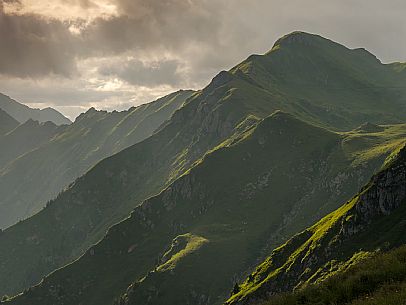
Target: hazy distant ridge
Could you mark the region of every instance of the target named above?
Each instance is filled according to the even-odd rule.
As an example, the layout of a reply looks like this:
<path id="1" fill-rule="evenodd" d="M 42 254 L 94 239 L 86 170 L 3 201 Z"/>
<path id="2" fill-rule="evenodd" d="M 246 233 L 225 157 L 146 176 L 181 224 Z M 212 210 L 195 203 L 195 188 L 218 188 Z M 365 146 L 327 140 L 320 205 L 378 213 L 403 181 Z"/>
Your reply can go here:
<path id="1" fill-rule="evenodd" d="M 11 116 L 21 123 L 23 123 L 30 119 L 32 119 L 41 122 L 51 121 L 57 125 L 69 124 L 72 122 L 56 110 L 50 107 L 42 109 L 34 109 L 20 103 L 3 94 L 0 93 L 0 108 L 7 112 Z"/>

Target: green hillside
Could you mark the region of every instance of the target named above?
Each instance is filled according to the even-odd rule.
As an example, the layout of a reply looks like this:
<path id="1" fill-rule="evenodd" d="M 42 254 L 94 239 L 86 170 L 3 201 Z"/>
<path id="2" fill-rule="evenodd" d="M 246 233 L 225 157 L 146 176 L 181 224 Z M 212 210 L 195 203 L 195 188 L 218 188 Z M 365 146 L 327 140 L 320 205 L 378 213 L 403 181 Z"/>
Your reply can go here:
<path id="1" fill-rule="evenodd" d="M 12 133 L 0 139 L 1 146 L 5 148 L 0 151 L 0 193 L 4 195 L 0 199 L 0 227 L 5 228 L 36 213 L 45 206 L 46 202 L 52 199 L 78 177 L 82 175 L 99 161 L 131 145 L 141 141 L 149 136 L 178 109 L 193 92 L 189 91 L 179 91 L 151 103 L 132 108 L 127 111 L 117 112 L 97 111 L 93 108 L 78 117 L 72 125 L 52 128 L 51 122 L 40 124 L 30 120 L 23 124 Z"/>
<path id="2" fill-rule="evenodd" d="M 226 297 L 232 286 L 235 275 L 242 274 L 260 258 L 266 249 L 273 248 L 285 238 L 313 221 L 325 210 L 334 209 L 341 201 L 355 193 L 360 181 L 372 174 L 392 149 L 400 144 L 398 136 L 388 138 L 377 144 L 382 148 L 381 154 L 373 155 L 368 159 L 365 154 L 356 154 L 358 141 L 348 141 L 355 133 L 341 135 L 307 124 L 284 112 L 276 112 L 253 127 L 227 140 L 157 196 L 150 198 L 132 212 L 131 217 L 112 227 L 102 241 L 88 250 L 80 259 L 53 273 L 37 286 L 11 301 L 10 304 L 111 304 L 115 298 L 121 304 L 139 304 L 149 300 L 147 304 L 183 304 L 201 302 L 220 304 Z M 383 139 L 392 133 L 395 127 L 388 126 L 376 140 Z M 343 145 L 352 153 L 344 152 Z M 44 237 L 37 235 L 38 242 Z M 366 138 L 375 136 L 367 133 Z M 9 232 L 5 231 L 5 241 Z"/>
<path id="3" fill-rule="evenodd" d="M 12 117 L 0 108 L 0 136 L 1 136 L 7 133 L 15 128 L 19 125 L 19 122 Z"/>
<path id="4" fill-rule="evenodd" d="M 384 65 L 375 56 L 363 49 L 350 49 L 319 36 L 300 32 L 295 32 L 279 39 L 268 53 L 264 55 L 253 55 L 231 70 L 231 74 L 245 81 L 245 89 L 256 87 L 262 89 L 256 94 L 251 96 L 252 103 L 257 103 L 266 99 L 276 107 L 293 114 L 307 121 L 341 130 L 346 129 L 352 129 L 366 122 L 379 124 L 404 122 L 406 113 L 406 89 L 404 85 L 406 81 L 406 73 L 400 73 L 398 65 Z M 249 89 L 243 93 L 250 94 Z"/>
<path id="5" fill-rule="evenodd" d="M 349 49 L 321 37 L 304 33 L 293 33 L 279 40 L 268 54 L 252 56 L 229 71 L 218 74 L 207 87 L 195 93 L 150 137 L 100 162 L 71 185 L 38 214 L 4 231 L 0 239 L 0 294 L 13 295 L 37 283 L 50 272 L 57 269 L 38 285 L 12 300 L 11 304 L 76 304 L 97 305 L 106 303 L 151 304 L 220 304 L 226 299 L 236 280 L 243 277 L 279 244 L 338 207 L 345 200 L 353 195 L 383 164 L 386 157 L 405 143 L 405 125 L 395 124 L 404 122 L 406 89 L 398 84 L 404 84 L 405 76 L 396 65 L 384 65 L 366 51 Z M 97 130 L 112 129 L 101 122 L 97 129 L 79 134 L 81 138 L 98 135 Z M 40 175 L 50 179 L 44 183 L 53 184 L 54 166 Z M 104 114 L 91 110 L 77 121 Z M 48 160 L 31 158 L 35 163 L 48 165 Z M 65 172 L 64 162 L 57 164 L 57 172 Z M 103 142 L 122 144 L 122 134 L 117 139 Z M 95 147 L 89 155 L 96 156 L 101 150 Z M 121 221 L 134 208 L 130 217 Z M 75 150 L 70 150 L 68 155 L 75 155 Z M 55 139 L 64 142 L 64 137 Z"/>
<path id="6" fill-rule="evenodd" d="M 291 294 L 282 294 L 273 298 L 267 302 L 259 303 L 262 305 L 292 305 L 301 304 L 305 305 L 322 304 L 353 305 L 395 305 L 404 304 L 406 297 L 406 247 L 403 246 L 397 249 L 382 253 L 383 252 L 374 253 L 364 257 L 360 262 L 350 267 L 342 273 L 334 275 L 324 282 L 318 285 L 310 285 L 303 289 Z"/>
<path id="7" fill-rule="evenodd" d="M 29 120 L 15 128 L 6 134 L 7 135 L 0 136 L 0 144 L 1 148 L 0 157 L 0 169 L 5 167 L 8 163 L 13 161 L 25 154 L 52 140 L 54 136 L 63 131 L 67 126 L 58 126 L 51 122 L 41 123 L 31 120 Z M 3 217 L 7 217 L 7 212 L 0 213 Z"/>
<path id="8" fill-rule="evenodd" d="M 380 284 L 388 284 L 391 276 L 395 282 L 404 280 L 405 261 L 400 261 L 397 265 L 383 264 L 380 268 L 364 270 L 371 267 L 368 263 L 358 268 L 358 263 L 379 250 L 384 251 L 406 243 L 405 229 L 406 193 L 406 146 L 398 154 L 394 154 L 388 161 L 384 169 L 374 176 L 371 180 L 360 192 L 344 205 L 304 231 L 296 235 L 283 245 L 274 250 L 271 255 L 250 274 L 246 281 L 234 289 L 234 293 L 226 304 L 257 304 L 275 294 L 305 287 L 303 291 L 287 296 L 285 301 L 275 301 L 275 304 L 292 304 L 301 297 L 305 300 L 304 304 L 313 304 L 318 302 L 324 304 L 343 304 L 353 300 L 357 297 L 357 293 L 375 292 Z M 354 269 L 366 274 L 364 283 L 358 283 L 354 280 L 358 277 L 351 271 Z M 375 272 L 379 272 L 383 277 L 379 281 Z M 404 255 L 404 249 L 397 254 Z M 306 286 L 321 283 L 320 286 Z M 395 274 L 393 268 L 399 267 Z M 397 258 L 396 257 L 386 256 L 391 259 Z M 341 275 L 345 270 L 347 275 Z M 384 292 L 378 291 L 378 295 Z M 383 276 L 385 270 L 387 274 Z M 400 262 L 404 264 L 399 266 Z"/>

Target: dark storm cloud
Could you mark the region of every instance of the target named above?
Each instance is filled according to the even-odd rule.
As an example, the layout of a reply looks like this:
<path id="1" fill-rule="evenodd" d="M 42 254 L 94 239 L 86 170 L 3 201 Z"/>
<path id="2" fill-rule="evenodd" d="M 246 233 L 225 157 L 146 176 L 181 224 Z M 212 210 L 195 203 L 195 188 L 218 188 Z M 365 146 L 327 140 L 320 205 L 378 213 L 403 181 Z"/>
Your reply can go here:
<path id="1" fill-rule="evenodd" d="M 187 44 L 202 41 L 216 43 L 218 38 L 218 33 L 221 27 L 221 21 L 222 1 L 202 0 L 153 0 L 116 0 L 117 10 L 120 15 L 116 18 L 106 19 L 100 18 L 93 23 L 86 32 L 89 34 L 86 38 L 94 39 L 98 42 L 108 42 L 112 41 L 112 48 L 116 48 L 119 51 L 130 46 L 138 48 L 144 48 L 160 46 L 167 48 L 179 48 Z"/>
<path id="2" fill-rule="evenodd" d="M 2 9 L 0 11 L 0 73 L 12 76 L 25 77 L 36 77 L 52 73 L 61 75 L 68 76 L 75 72 L 75 52 L 71 44 L 72 37 L 66 26 L 59 21 L 55 20 L 47 20 L 35 15 L 5 15 Z"/>
<path id="3" fill-rule="evenodd" d="M 106 56 L 119 54 L 128 50 L 139 51 L 150 51 L 159 48 L 164 51 L 174 52 L 191 44 L 202 42 L 215 46 L 219 38 L 217 34 L 220 27 L 220 17 L 214 8 L 213 2 L 204 0 L 196 1 L 173 0 L 159 1 L 142 0 L 131 1 L 117 0 L 116 4 L 119 15 L 115 16 L 96 18 L 82 27 L 84 21 L 63 21 L 32 14 L 19 15 L 15 14 L 6 15 L 2 9 L 0 13 L 0 38 L 2 42 L 0 48 L 0 73 L 21 77 L 31 76 L 35 77 L 52 73 L 67 76 L 72 75 L 76 70 L 75 59 L 85 58 L 95 56 Z M 82 6 L 86 7 L 92 5 L 92 1 L 79 1 Z M 77 33 L 68 29 L 75 27 L 81 28 Z"/>
<path id="4" fill-rule="evenodd" d="M 344 42 L 352 43 L 356 41 L 365 46 L 369 45 L 387 58 L 392 58 L 406 49 L 404 42 L 399 51 L 388 46 L 388 41 L 405 34 L 405 25 L 401 23 L 406 7 L 403 1 L 393 0 L 381 5 L 379 1 L 318 1 L 310 0 L 307 6 L 302 1 L 260 0 L 253 1 L 241 0 L 228 1 L 219 0 L 109 0 L 116 8 L 116 15 L 102 16 L 86 21 L 81 19 L 68 21 L 35 14 L 4 14 L 3 3 L 13 3 L 18 7 L 19 0 L 0 0 L 0 73 L 20 77 L 36 77 L 51 74 L 70 76 L 76 73 L 76 60 L 97 56 L 110 56 L 128 52 L 167 52 L 193 58 L 193 66 L 197 69 L 221 69 L 255 50 L 266 51 L 277 37 L 294 30 L 306 30 L 327 35 L 332 38 L 340 38 Z M 79 6 L 83 10 L 89 10 L 97 6 L 96 0 L 59 0 L 65 5 Z M 198 76 L 202 71 L 195 71 Z"/>

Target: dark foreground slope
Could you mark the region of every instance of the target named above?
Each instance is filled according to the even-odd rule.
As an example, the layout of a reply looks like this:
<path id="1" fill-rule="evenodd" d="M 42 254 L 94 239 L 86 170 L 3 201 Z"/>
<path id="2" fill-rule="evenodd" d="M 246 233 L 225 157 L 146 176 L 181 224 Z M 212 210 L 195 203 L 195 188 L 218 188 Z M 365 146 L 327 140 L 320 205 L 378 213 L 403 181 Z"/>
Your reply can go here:
<path id="1" fill-rule="evenodd" d="M 41 124 L 29 120 L 11 133 L 4 137 L 0 137 L 0 194 L 0 227 L 5 228 L 36 213 L 45 206 L 46 202 L 52 199 L 78 177 L 82 175 L 99 161 L 115 153 L 148 137 L 178 109 L 192 95 L 194 91 L 179 91 L 147 104 L 132 108 L 127 111 L 116 112 L 97 111 L 93 108 L 78 117 L 72 125 L 57 127 L 50 122 Z"/>
<path id="2" fill-rule="evenodd" d="M 406 76 L 393 66 L 383 65 L 366 51 L 351 50 L 318 36 L 302 33 L 294 33 L 278 41 L 270 52 L 262 56 L 252 56 L 228 72 L 221 72 L 207 87 L 193 95 L 153 136 L 101 162 L 72 185 L 39 214 L 5 231 L 0 240 L 0 258 L 2 262 L 0 273 L 0 293 L 14 294 L 37 282 L 49 272 L 77 258 L 104 236 L 106 230 L 147 198 L 158 193 L 185 173 L 208 152 L 228 139 L 231 140 L 278 109 L 294 113 L 304 121 L 337 130 L 350 129 L 366 121 L 377 123 L 401 122 L 404 118 L 405 88 L 397 85 Z M 392 126 L 372 134 L 364 131 L 342 134 L 327 133 L 338 139 L 337 161 L 333 156 L 318 165 L 330 172 L 328 180 L 315 182 L 315 186 L 302 176 L 294 191 L 321 197 L 312 207 L 319 205 L 321 215 L 337 207 L 340 201 L 356 192 L 358 185 L 365 183 L 374 170 L 380 167 L 386 155 L 396 148 L 402 138 L 403 129 Z M 289 220 L 318 214 L 313 210 L 307 211 L 307 196 L 284 198 L 275 197 L 276 210 L 296 206 L 286 218 L 287 228 L 277 226 L 272 229 L 275 236 L 259 230 L 255 240 L 270 239 L 269 243 L 258 244 L 270 249 L 305 224 Z M 176 236 L 165 235 L 155 243 L 144 248 L 148 259 L 141 264 L 121 262 L 123 267 L 117 268 L 123 275 L 113 290 L 103 290 L 109 299 L 126 290 L 125 286 L 151 271 L 151 256 L 160 257 L 175 237 L 184 233 L 178 230 Z M 243 189 L 248 202 L 254 203 L 256 191 L 262 188 L 268 174 L 259 163 L 251 165 L 262 170 L 252 174 Z M 66 291 L 72 291 L 66 302 L 76 302 L 78 294 L 83 295 L 84 277 L 80 282 L 67 284 Z M 268 148 L 279 156 L 290 155 L 291 148 L 306 145 L 303 141 L 296 143 L 287 143 L 283 151 L 278 149 L 279 141 Z M 192 288 L 187 290 L 193 295 L 209 295 L 217 302 L 224 296 L 216 289 L 196 294 Z M 241 193 L 239 181 L 236 186 L 224 179 L 224 187 L 234 191 L 234 197 Z M 339 90 L 335 87 L 325 86 L 324 72 L 344 89 Z M 246 266 L 253 264 L 259 247 L 246 256 Z M 132 239 L 126 253 L 132 253 L 140 245 Z M 229 267 L 226 276 L 238 277 L 240 270 Z M 176 220 L 169 217 L 168 221 L 176 228 L 182 228 Z M 238 163 L 229 164 L 230 172 L 241 164 L 241 158 Z M 95 282 L 92 287 L 98 291 L 105 286 Z M 41 288 L 37 294 L 49 297 L 46 290 Z M 107 270 L 110 263 L 96 267 L 90 267 Z M 299 130 L 288 129 L 291 138 Z M 349 86 L 347 78 L 356 83 L 360 86 Z M 326 67 L 320 75 L 314 62 L 318 68 Z M 306 155 L 308 165 L 314 160 Z M 309 165 L 304 172 L 315 170 Z M 286 164 L 298 161 L 292 157 Z M 216 219 L 221 229 L 223 220 Z M 278 187 L 278 175 L 273 179 Z M 282 136 L 288 131 L 280 130 Z M 154 300 L 161 303 L 162 297 Z M 105 282 L 111 284 L 106 275 Z M 298 74 L 307 76 L 299 79 Z M 227 279 L 230 286 L 233 279 Z M 92 298 L 90 294 L 83 299 Z M 296 172 L 291 174 L 293 180 Z M 374 89 L 371 94 L 371 83 Z"/>
<path id="3" fill-rule="evenodd" d="M 234 294 L 226 304 L 255 304 L 275 294 L 301 288 L 307 284 L 322 282 L 337 273 L 342 272 L 379 249 L 386 250 L 406 243 L 406 148 L 402 148 L 395 158 L 389 161 L 385 169 L 374 175 L 370 182 L 354 197 L 343 206 L 327 216 L 311 227 L 295 236 L 285 244 L 273 251 L 272 255 L 254 271 L 242 285 L 234 290 Z M 348 286 L 340 286 L 334 279 L 321 286 L 327 288 L 333 283 L 341 289 L 331 294 L 340 293 L 342 289 L 347 289 L 349 294 L 352 290 L 358 289 L 357 285 L 352 286 L 351 282 L 347 282 Z M 375 290 L 373 279 L 364 275 L 364 290 L 370 285 L 371 292 Z M 399 268 L 399 274 L 405 267 L 405 260 Z M 337 303 L 332 299 L 332 304 L 343 304 L 343 300 Z M 303 293 L 297 295 L 306 295 L 308 290 Z M 373 273 L 377 270 L 369 270 Z"/>
<path id="4" fill-rule="evenodd" d="M 354 192 L 358 183 L 373 172 L 382 161 L 382 154 L 358 166 L 342 149 L 346 137 L 307 124 L 285 113 L 277 112 L 241 134 L 227 140 L 157 196 L 150 198 L 134 210 L 129 218 L 111 228 L 104 239 L 85 253 L 80 259 L 48 276 L 37 286 L 11 300 L 11 304 L 112 304 L 115 299 L 118 304 L 220 304 L 226 297 L 236 277 L 253 265 L 266 249 L 272 249 L 286 236 L 298 231 L 320 214 L 322 209 L 332 209 L 342 200 Z"/>

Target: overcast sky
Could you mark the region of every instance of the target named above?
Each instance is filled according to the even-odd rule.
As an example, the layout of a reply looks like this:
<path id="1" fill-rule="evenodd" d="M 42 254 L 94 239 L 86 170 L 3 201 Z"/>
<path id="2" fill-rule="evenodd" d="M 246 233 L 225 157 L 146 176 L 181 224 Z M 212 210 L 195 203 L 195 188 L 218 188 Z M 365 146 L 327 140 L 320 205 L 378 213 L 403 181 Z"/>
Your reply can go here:
<path id="1" fill-rule="evenodd" d="M 120 110 L 149 101 L 178 89 L 201 88 L 216 74 L 221 70 L 230 68 L 253 53 L 263 53 L 270 49 L 276 39 L 295 30 L 317 33 L 351 47 L 365 47 L 384 62 L 406 61 L 406 0 L 174 0 L 0 0 L 0 91 L 32 107 L 54 107 L 72 119 L 81 112 L 92 106 L 99 109 Z"/>

